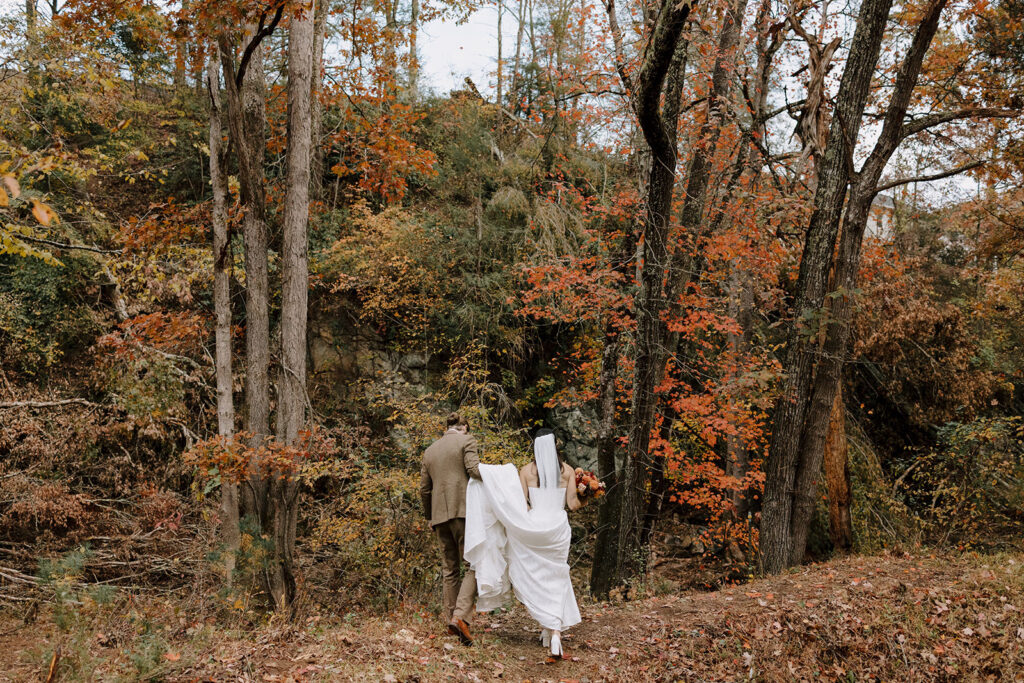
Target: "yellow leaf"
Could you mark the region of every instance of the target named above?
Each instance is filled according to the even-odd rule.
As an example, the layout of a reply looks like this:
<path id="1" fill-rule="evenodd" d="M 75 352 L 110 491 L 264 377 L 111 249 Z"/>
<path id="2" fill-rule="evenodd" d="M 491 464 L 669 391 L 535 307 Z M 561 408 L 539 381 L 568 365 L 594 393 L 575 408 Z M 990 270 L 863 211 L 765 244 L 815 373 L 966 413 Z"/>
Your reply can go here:
<path id="1" fill-rule="evenodd" d="M 7 188 L 13 198 L 16 198 L 20 196 L 20 186 L 16 178 L 12 176 L 4 176 L 3 181 Z"/>
<path id="2" fill-rule="evenodd" d="M 9 204 L 7 193 L 0 187 L 0 207 L 7 207 Z"/>
<path id="3" fill-rule="evenodd" d="M 55 212 L 47 205 L 41 202 L 33 201 L 33 205 L 32 214 L 40 224 L 47 226 L 52 222 L 60 222 Z"/>

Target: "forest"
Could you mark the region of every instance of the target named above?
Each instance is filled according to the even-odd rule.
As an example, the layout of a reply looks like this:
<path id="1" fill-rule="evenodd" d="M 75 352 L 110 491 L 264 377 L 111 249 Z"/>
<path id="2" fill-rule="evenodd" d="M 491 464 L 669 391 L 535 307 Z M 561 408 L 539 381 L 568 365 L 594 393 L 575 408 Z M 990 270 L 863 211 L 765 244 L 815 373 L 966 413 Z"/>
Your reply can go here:
<path id="1" fill-rule="evenodd" d="M 1024 0 L 28 0 L 0 3 L 0 681 L 653 680 L 1021 680 L 1024 657 Z M 553 429 L 562 459 L 602 481 L 607 492 L 570 514 L 569 568 L 584 621 L 565 635 L 565 656 L 545 660 L 527 614 L 513 604 L 474 619 L 474 648 L 445 634 L 440 546 L 421 505 L 421 459 L 453 410 L 467 418 L 482 464 L 530 463 L 537 429 Z M 431 37 L 441 27 L 485 34 L 491 54 L 463 74 L 458 45 Z M 425 65 L 451 65 L 450 83 Z"/>

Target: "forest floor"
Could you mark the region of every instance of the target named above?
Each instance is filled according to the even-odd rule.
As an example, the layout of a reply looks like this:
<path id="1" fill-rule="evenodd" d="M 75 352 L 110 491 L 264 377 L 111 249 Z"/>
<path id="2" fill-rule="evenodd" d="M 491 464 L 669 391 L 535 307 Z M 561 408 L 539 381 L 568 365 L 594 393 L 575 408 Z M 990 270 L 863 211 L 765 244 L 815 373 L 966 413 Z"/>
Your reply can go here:
<path id="1" fill-rule="evenodd" d="M 29 626 L 23 615 L 0 611 L 0 680 L 45 680 L 59 640 L 62 653 L 54 680 L 283 681 L 361 680 L 384 681 L 486 680 L 575 681 L 899 680 L 904 681 L 1024 680 L 1024 555 L 887 555 L 845 558 L 799 568 L 786 574 L 712 592 L 689 591 L 624 602 L 582 604 L 584 621 L 565 636 L 566 658 L 550 663 L 536 640 L 536 629 L 522 609 L 480 616 L 475 623 L 476 645 L 468 648 L 444 633 L 437 619 L 412 611 L 381 615 L 312 616 L 299 626 L 270 623 L 246 630 L 194 620 L 163 597 L 160 604 L 132 606 L 165 623 L 151 632 L 164 634 L 147 642 L 136 629 L 130 648 L 124 635 L 94 631 L 77 635 L 65 625 L 71 616 L 42 609 Z"/>

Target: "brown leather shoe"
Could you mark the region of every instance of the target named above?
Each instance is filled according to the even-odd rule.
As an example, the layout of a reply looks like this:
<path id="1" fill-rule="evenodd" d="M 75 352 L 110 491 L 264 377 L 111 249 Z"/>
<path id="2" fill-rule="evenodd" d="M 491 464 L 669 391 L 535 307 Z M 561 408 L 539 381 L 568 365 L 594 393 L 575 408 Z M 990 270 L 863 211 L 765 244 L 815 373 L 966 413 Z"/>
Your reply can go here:
<path id="1" fill-rule="evenodd" d="M 469 630 L 468 624 L 461 619 L 453 619 L 448 625 L 448 632 L 452 635 L 458 636 L 462 644 L 468 646 L 473 645 L 473 638 Z"/>

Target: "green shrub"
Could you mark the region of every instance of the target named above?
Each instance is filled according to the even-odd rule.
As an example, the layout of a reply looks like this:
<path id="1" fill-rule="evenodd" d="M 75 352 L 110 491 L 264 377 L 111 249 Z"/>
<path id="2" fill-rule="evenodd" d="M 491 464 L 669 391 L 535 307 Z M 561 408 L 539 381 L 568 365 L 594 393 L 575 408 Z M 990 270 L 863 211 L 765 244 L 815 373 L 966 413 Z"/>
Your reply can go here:
<path id="1" fill-rule="evenodd" d="M 928 540 L 941 544 L 954 543 L 962 546 L 1019 544 L 1024 527 L 1024 424 L 1019 417 L 979 418 L 969 423 L 950 422 L 939 429 L 936 448 L 914 462 L 901 483 L 901 492 L 918 513 L 926 526 Z"/>
<path id="2" fill-rule="evenodd" d="M 324 554 L 345 592 L 341 597 L 344 602 L 364 606 L 372 606 L 387 610 L 407 602 L 426 603 L 439 596 L 439 556 L 434 537 L 422 511 L 418 493 L 418 471 L 395 469 L 376 469 L 364 465 L 344 496 L 323 507 L 310 535 L 311 550 Z"/>
<path id="3" fill-rule="evenodd" d="M 93 281 L 97 266 L 90 258 L 78 258 L 65 254 L 62 258 L 63 266 L 49 265 L 38 259 L 13 256 L 0 256 L 0 348 L 5 368 L 36 377 L 43 375 L 75 351 L 89 347 L 101 330 L 99 318 L 88 305 L 97 298 L 99 288 Z"/>

